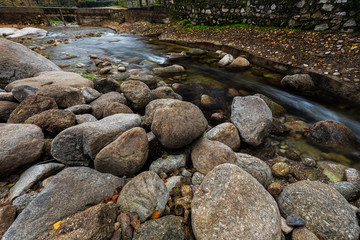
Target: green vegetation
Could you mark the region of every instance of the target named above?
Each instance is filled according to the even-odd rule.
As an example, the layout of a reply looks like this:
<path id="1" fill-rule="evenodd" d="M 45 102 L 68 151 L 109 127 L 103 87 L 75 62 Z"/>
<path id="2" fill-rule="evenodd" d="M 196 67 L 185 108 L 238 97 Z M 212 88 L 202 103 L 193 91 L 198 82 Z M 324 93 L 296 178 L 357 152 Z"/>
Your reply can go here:
<path id="1" fill-rule="evenodd" d="M 62 20 L 58 17 L 51 17 L 50 19 L 49 17 L 49 22 L 53 24 L 58 23 L 62 23 Z"/>
<path id="2" fill-rule="evenodd" d="M 82 77 L 87 78 L 94 79 L 96 78 L 92 75 L 88 74 L 83 74 Z"/>

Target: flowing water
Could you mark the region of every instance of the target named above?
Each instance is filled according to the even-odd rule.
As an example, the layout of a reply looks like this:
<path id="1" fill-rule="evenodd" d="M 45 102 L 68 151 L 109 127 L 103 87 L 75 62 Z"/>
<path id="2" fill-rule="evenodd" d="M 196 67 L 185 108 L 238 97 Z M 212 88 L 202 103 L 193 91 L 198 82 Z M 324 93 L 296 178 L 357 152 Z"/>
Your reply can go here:
<path id="1" fill-rule="evenodd" d="M 231 73 L 217 67 L 215 63 L 219 60 L 215 58 L 213 52 L 202 56 L 177 61 L 186 68 L 186 73 L 163 80 L 169 82 L 179 82 L 192 85 L 192 89 L 196 92 L 191 99 L 184 99 L 195 102 L 199 101 L 201 94 L 208 94 L 220 102 L 225 112 L 229 112 L 229 101 L 226 97 L 226 91 L 229 87 L 238 89 L 242 95 L 260 93 L 265 95 L 286 108 L 290 116 L 296 117 L 310 124 L 322 120 L 334 120 L 344 124 L 354 132 L 358 139 L 360 139 L 360 110 L 349 103 L 339 103 L 334 97 L 318 94 L 311 98 L 300 96 L 282 89 L 279 83 L 283 76 L 257 67 L 241 73 Z M 64 70 L 82 73 L 87 73 L 94 69 L 94 65 L 89 58 L 89 54 L 95 54 L 100 57 L 110 57 L 115 63 L 127 65 L 127 69 L 136 68 L 147 69 L 151 66 L 164 64 L 168 58 L 170 52 L 179 52 L 188 50 L 188 48 L 174 44 L 161 42 L 128 34 L 117 34 L 112 30 L 105 28 L 56 27 L 48 29 L 49 33 L 46 38 L 31 41 L 26 45 L 47 46 L 44 52 L 48 58 L 58 64 L 70 64 L 69 68 Z M 360 149 L 356 149 L 346 156 L 351 159 L 349 164 L 358 167 L 360 162 Z M 70 43 L 51 47 L 46 43 L 50 39 L 64 40 Z M 102 33 L 101 37 L 88 37 L 89 33 Z M 86 68 L 75 68 L 78 63 L 84 63 Z M 143 60 L 148 60 L 144 64 Z"/>

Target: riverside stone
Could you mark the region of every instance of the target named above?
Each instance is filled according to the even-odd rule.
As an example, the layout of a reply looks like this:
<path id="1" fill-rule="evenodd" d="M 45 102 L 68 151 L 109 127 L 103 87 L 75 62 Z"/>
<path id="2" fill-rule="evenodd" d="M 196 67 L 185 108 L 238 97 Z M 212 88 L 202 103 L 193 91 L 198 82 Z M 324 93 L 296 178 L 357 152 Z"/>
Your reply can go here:
<path id="1" fill-rule="evenodd" d="M 36 161 L 41 155 L 44 144 L 44 136 L 41 130 L 38 126 L 29 124 L 4 124 L 0 126 L 0 166 L 1 164 L 0 173 L 0 177 L 11 174 L 18 168 L 28 163 Z"/>
<path id="2" fill-rule="evenodd" d="M 281 218 L 281 229 L 283 233 L 288 234 L 293 230 L 293 227 L 289 226 L 286 222 L 286 221 L 282 216 Z"/>
<path id="3" fill-rule="evenodd" d="M 170 66 L 169 66 L 161 68 L 154 68 L 153 70 L 154 74 L 159 75 L 165 75 L 177 73 L 184 72 L 185 70 L 183 66 L 177 65 L 172 65 Z"/>
<path id="4" fill-rule="evenodd" d="M 163 172 L 166 173 L 170 173 L 174 171 L 175 169 L 179 169 L 185 167 L 186 165 L 186 158 L 187 160 L 186 154 L 181 154 L 179 155 L 170 155 L 165 158 L 165 159 L 161 157 L 150 164 L 149 170 L 153 171 L 159 174 L 159 173 Z"/>
<path id="5" fill-rule="evenodd" d="M 205 239 L 247 239 L 251 240 L 264 239 L 268 239 L 281 240 L 281 220 L 279 210 L 275 201 L 272 197 L 257 180 L 240 168 L 232 164 L 223 164 L 216 167 L 210 172 L 205 177 L 199 188 L 195 193 L 191 204 L 192 228 L 196 239 L 200 240 Z"/>
<path id="6" fill-rule="evenodd" d="M 242 140 L 247 143 L 253 146 L 258 146 L 263 142 L 264 138 L 268 136 L 271 130 L 272 126 L 272 113 L 267 105 L 264 100 L 259 97 L 255 96 L 250 96 L 246 97 L 234 97 L 231 107 L 231 121 L 236 127 L 239 131 Z"/>
<path id="7" fill-rule="evenodd" d="M 13 111 L 18 107 L 18 103 L 6 101 L 0 101 L 0 122 L 7 122 L 8 119 Z"/>
<path id="8" fill-rule="evenodd" d="M 294 240 L 319 240 L 319 238 L 313 233 L 306 228 L 304 227 L 300 228 L 296 228 L 292 233 L 291 239 Z"/>
<path id="9" fill-rule="evenodd" d="M 143 239 L 152 240 L 185 240 L 185 232 L 182 223 L 183 221 L 181 217 L 170 215 L 169 216 L 165 216 L 161 218 L 148 221 L 140 225 L 140 228 L 136 229 L 134 235 L 133 240 L 145 240 Z"/>
<path id="10" fill-rule="evenodd" d="M 0 59 L 0 87 L 3 87 L 7 84 L 16 80 L 31 77 L 36 73 L 44 71 L 62 71 L 58 66 L 49 60 L 37 53 L 33 51 L 21 44 L 1 38 L 0 39 L 0 50 L 1 54 Z"/>
<path id="11" fill-rule="evenodd" d="M 72 167 L 64 170 L 57 174 L 51 182 L 44 189 L 20 214 L 4 235 L 2 240 L 11 240 L 34 239 L 45 231 L 53 224 L 83 209 L 90 204 L 96 204 L 102 200 L 105 196 L 112 196 L 116 188 L 124 185 L 125 180 L 109 174 L 104 174 L 92 169 L 84 167 Z"/>
<path id="12" fill-rule="evenodd" d="M 301 227 L 306 225 L 306 223 L 304 219 L 300 217 L 293 214 L 289 215 L 286 219 L 286 223 L 290 226 L 295 227 Z"/>
<path id="13" fill-rule="evenodd" d="M 75 125 L 76 123 L 76 119 L 75 115 L 71 112 L 63 110 L 57 109 L 51 109 L 32 116 L 25 121 L 26 124 L 34 124 L 38 126 L 46 133 L 53 137 L 54 137 L 59 133 L 64 130 Z"/>
<path id="14" fill-rule="evenodd" d="M 279 104 L 275 102 L 266 96 L 261 94 L 256 94 L 253 96 L 257 96 L 264 100 L 266 104 L 267 104 L 270 109 L 272 113 L 273 117 L 279 117 L 283 116 L 286 112 L 285 108 L 283 107 Z"/>
<path id="15" fill-rule="evenodd" d="M 77 105 L 64 109 L 67 111 L 71 112 L 75 114 L 85 114 L 91 112 L 92 109 L 91 105 L 85 104 L 79 104 L 81 105 Z"/>
<path id="16" fill-rule="evenodd" d="M 191 143 L 192 141 L 201 136 L 206 129 L 208 124 L 206 119 L 200 109 L 195 105 L 189 102 L 176 101 L 156 110 L 154 114 L 153 120 L 151 126 L 151 130 L 155 135 L 160 142 L 164 147 L 174 149 L 183 147 Z"/>
<path id="17" fill-rule="evenodd" d="M 240 167 L 251 175 L 257 180 L 266 188 L 272 183 L 272 175 L 270 167 L 263 161 L 258 158 L 255 157 L 247 154 L 241 153 L 236 153 L 237 161 L 236 165 Z"/>
<path id="18" fill-rule="evenodd" d="M 14 97 L 17 101 L 22 102 L 28 95 L 32 95 L 37 93 L 39 90 L 39 88 L 37 88 L 25 85 L 19 85 L 21 86 L 14 87 L 11 91 Z"/>
<path id="19" fill-rule="evenodd" d="M 279 163 L 275 163 L 272 167 L 272 174 L 273 172 L 274 176 L 279 177 L 284 177 L 288 175 L 290 171 L 290 169 L 289 165 L 283 162 L 277 162 Z"/>
<path id="20" fill-rule="evenodd" d="M 44 179 L 49 176 L 54 175 L 59 172 L 65 167 L 63 164 L 53 163 L 49 163 L 47 164 L 42 164 L 33 166 L 29 168 L 24 172 L 21 174 L 20 178 L 12 188 L 10 189 L 8 199 L 10 201 L 19 196 L 24 192 L 29 189 L 39 181 L 43 180 Z"/>
<path id="21" fill-rule="evenodd" d="M 175 102 L 181 102 L 180 100 L 172 99 L 158 99 L 152 101 L 146 106 L 145 110 L 144 123 L 149 126 L 151 126 L 155 112 L 159 109 L 170 105 Z"/>
<path id="22" fill-rule="evenodd" d="M 37 93 L 37 94 L 41 94 L 46 95 L 53 98 L 57 104 L 59 108 L 68 108 L 76 105 L 85 104 L 85 99 L 80 89 L 72 87 L 64 86 L 45 86 L 40 89 Z"/>
<path id="23" fill-rule="evenodd" d="M 349 168 L 345 170 L 345 175 L 346 181 L 347 181 L 353 184 L 359 188 L 360 188 L 360 173 L 357 169 L 351 168 Z"/>
<path id="24" fill-rule="evenodd" d="M 326 184 L 316 181 L 300 181 L 289 185 L 283 190 L 278 199 L 279 207 L 284 217 L 294 214 L 304 219 L 305 219 L 307 228 L 322 239 L 342 239 L 346 240 L 350 239 L 354 240 L 358 238 L 360 232 L 360 228 L 357 221 L 355 213 L 343 196 L 332 187 Z"/>
<path id="25" fill-rule="evenodd" d="M 111 92 L 104 94 L 96 99 L 89 104 L 92 106 L 92 113 L 97 119 L 101 119 L 103 116 L 103 112 L 106 106 L 111 103 L 113 102 L 117 102 L 122 104 L 126 104 L 127 102 L 126 98 L 119 93 L 117 92 Z"/>
<path id="26" fill-rule="evenodd" d="M 10 115 L 7 122 L 10 123 L 23 123 L 29 118 L 44 111 L 51 109 L 56 109 L 58 108 L 56 103 L 54 99 L 50 97 L 43 95 L 29 95 L 24 99 Z"/>
<path id="27" fill-rule="evenodd" d="M 165 99 L 169 98 L 171 99 L 175 99 L 175 93 L 171 87 L 165 86 L 161 86 L 151 91 L 152 93 L 153 99 Z"/>
<path id="28" fill-rule="evenodd" d="M 125 80 L 131 80 L 140 81 L 144 83 L 151 89 L 153 89 L 157 87 L 157 85 L 158 77 L 151 75 L 139 75 L 141 76 L 135 75 L 131 75 Z"/>
<path id="29" fill-rule="evenodd" d="M 83 87 L 85 88 L 81 88 L 82 93 L 85 98 L 86 103 L 89 103 L 93 101 L 102 95 L 100 94 L 102 93 L 100 93 L 96 90 L 90 87 Z"/>
<path id="30" fill-rule="evenodd" d="M 156 173 L 152 171 L 147 171 L 138 175 L 128 182 L 123 188 L 121 192 L 117 201 L 117 205 L 120 207 L 123 212 L 136 212 L 139 216 L 142 223 L 149 218 L 154 212 L 160 211 L 161 214 L 164 210 L 169 197 L 169 193 L 164 183 Z"/>
<path id="31" fill-rule="evenodd" d="M 79 124 L 85 123 L 88 122 L 94 122 L 98 121 L 93 115 L 89 114 L 80 114 L 75 116 L 76 118 L 76 123 Z"/>
<path id="32" fill-rule="evenodd" d="M 101 79 L 95 79 L 94 82 L 94 89 L 95 89 L 101 93 L 116 92 L 121 92 L 119 83 L 114 80 L 103 78 Z"/>
<path id="33" fill-rule="evenodd" d="M 230 64 L 234 59 L 234 58 L 231 54 L 227 54 L 217 63 L 222 67 L 224 67 Z"/>
<path id="34" fill-rule="evenodd" d="M 0 101 L 5 101 L 14 102 L 15 100 L 15 99 L 12 93 L 11 92 L 7 93 L 9 92 L 0 92 Z"/>
<path id="35" fill-rule="evenodd" d="M 105 108 L 103 112 L 103 117 L 111 116 L 112 115 L 122 113 L 126 113 L 130 114 L 134 112 L 129 108 L 129 107 L 124 104 L 122 104 L 117 102 L 113 102 L 109 104 L 105 107 Z"/>
<path id="36" fill-rule="evenodd" d="M 78 88 L 87 87 L 93 87 L 93 82 L 87 79 L 76 73 L 71 72 L 57 71 L 48 71 L 46 72 L 40 72 L 34 75 L 34 77 L 21 79 L 13 82 L 7 85 L 5 89 L 7 91 L 12 91 L 13 88 L 18 86 L 25 85 L 37 88 L 41 88 L 45 86 L 55 85 L 56 86 L 65 86 Z"/>
<path id="37" fill-rule="evenodd" d="M 314 82 L 313 82 L 311 77 L 307 74 L 296 74 L 294 75 L 288 75 L 284 77 L 281 81 L 281 85 L 286 86 L 299 90 L 313 90 L 315 86 Z"/>
<path id="38" fill-rule="evenodd" d="M 138 172 L 142 168 L 146 161 L 148 156 L 149 150 L 149 146 L 146 133 L 144 129 L 139 127 L 135 127 L 127 131 L 122 134 L 114 141 L 102 149 L 96 156 L 94 163 L 95 169 L 101 172 L 110 173 L 116 176 L 132 176 Z"/>
<path id="39" fill-rule="evenodd" d="M 246 59 L 242 57 L 238 57 L 232 61 L 226 68 L 229 70 L 234 71 L 242 71 L 247 69 L 250 68 L 250 62 Z"/>
<path id="40" fill-rule="evenodd" d="M 13 204 L 16 208 L 17 214 L 20 214 L 27 206 L 31 201 L 37 197 L 39 193 L 38 193 L 34 192 L 36 193 L 31 193 L 22 195 L 16 198 L 13 202 Z"/>
<path id="41" fill-rule="evenodd" d="M 78 165 L 85 166 L 89 165 L 92 160 L 95 159 L 96 154 L 105 146 L 113 141 L 123 133 L 128 130 L 134 127 L 138 127 L 141 123 L 141 119 L 139 115 L 133 114 L 116 114 L 95 122 L 88 122 L 68 128 L 56 136 L 52 142 L 51 153 L 56 160 L 68 165 Z"/>
<path id="42" fill-rule="evenodd" d="M 226 163 L 230 163 L 237 164 L 237 159 L 235 154 L 231 148 L 221 142 L 208 140 L 208 139 L 203 137 L 199 140 L 193 144 L 192 148 L 191 157 L 193 165 L 198 171 L 205 175 L 209 173 L 212 169 L 221 164 Z"/>
<path id="43" fill-rule="evenodd" d="M 353 184 L 349 182 L 336 182 L 334 183 L 330 183 L 330 185 L 334 187 L 344 198 L 350 202 L 351 201 L 355 201 L 360 198 L 360 189 L 356 186 Z"/>
<path id="44" fill-rule="evenodd" d="M 120 87 L 126 98 L 132 105 L 135 109 L 143 109 L 151 100 L 152 102 L 152 96 L 150 88 L 144 83 L 139 81 L 129 80 L 131 81 L 126 81 L 122 83 Z"/>
<path id="45" fill-rule="evenodd" d="M 217 141 L 223 143 L 228 146 L 234 151 L 238 151 L 240 147 L 241 140 L 237 129 L 236 128 L 234 124 L 230 123 L 223 123 L 221 124 L 216 126 L 207 132 L 204 136 L 210 140 Z"/>
<path id="46" fill-rule="evenodd" d="M 16 217 L 16 210 L 15 206 L 11 205 L 7 205 L 0 208 L 0 238 L 1 238 L 14 221 Z"/>

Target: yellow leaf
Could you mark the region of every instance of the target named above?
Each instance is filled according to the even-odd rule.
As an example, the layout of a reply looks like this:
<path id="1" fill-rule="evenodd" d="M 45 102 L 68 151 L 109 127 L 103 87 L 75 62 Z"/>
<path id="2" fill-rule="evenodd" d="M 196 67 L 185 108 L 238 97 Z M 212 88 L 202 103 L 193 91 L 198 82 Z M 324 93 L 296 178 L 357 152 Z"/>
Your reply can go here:
<path id="1" fill-rule="evenodd" d="M 151 217 L 152 219 L 156 219 L 159 218 L 160 214 L 161 214 L 161 210 L 157 210 L 159 211 L 154 212 Z"/>
<path id="2" fill-rule="evenodd" d="M 61 220 L 59 221 L 54 224 L 53 225 L 54 229 L 57 230 L 60 226 L 61 223 L 65 221 L 63 220 Z"/>

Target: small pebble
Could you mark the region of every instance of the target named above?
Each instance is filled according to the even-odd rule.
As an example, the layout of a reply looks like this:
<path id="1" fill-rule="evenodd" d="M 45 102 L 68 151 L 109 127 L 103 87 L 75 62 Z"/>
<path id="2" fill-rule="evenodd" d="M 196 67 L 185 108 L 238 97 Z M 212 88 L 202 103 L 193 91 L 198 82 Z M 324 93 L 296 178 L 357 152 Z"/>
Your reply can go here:
<path id="1" fill-rule="evenodd" d="M 192 184 L 195 185 L 200 185 L 202 183 L 203 179 L 205 176 L 199 172 L 195 172 L 193 175 L 192 180 Z"/>
<path id="2" fill-rule="evenodd" d="M 305 226 L 306 223 L 304 219 L 296 215 L 293 214 L 289 215 L 286 219 L 287 226 L 288 225 L 294 227 L 300 227 Z"/>
<path id="3" fill-rule="evenodd" d="M 181 192 L 182 196 L 192 196 L 192 189 L 190 185 L 183 185 L 181 188 Z"/>
<path id="4" fill-rule="evenodd" d="M 189 177 L 193 176 L 191 175 L 193 174 L 189 171 L 185 169 L 182 171 L 182 176 Z"/>
<path id="5" fill-rule="evenodd" d="M 272 172 L 274 176 L 279 177 L 283 177 L 287 176 L 290 171 L 290 169 L 288 165 L 288 164 L 281 162 L 277 162 L 279 163 L 275 163 L 272 167 Z"/>
<path id="6" fill-rule="evenodd" d="M 281 185 L 277 182 L 273 182 L 275 183 L 272 183 L 268 186 L 267 191 L 272 195 L 278 195 L 280 194 L 282 189 L 281 190 Z"/>
<path id="7" fill-rule="evenodd" d="M 286 222 L 286 221 L 282 216 L 281 218 L 281 229 L 283 233 L 288 234 L 293 230 L 293 227 L 289 226 Z"/>
<path id="8" fill-rule="evenodd" d="M 307 157 L 301 159 L 302 162 L 305 166 L 314 167 L 316 166 L 316 161 L 314 159 Z"/>

